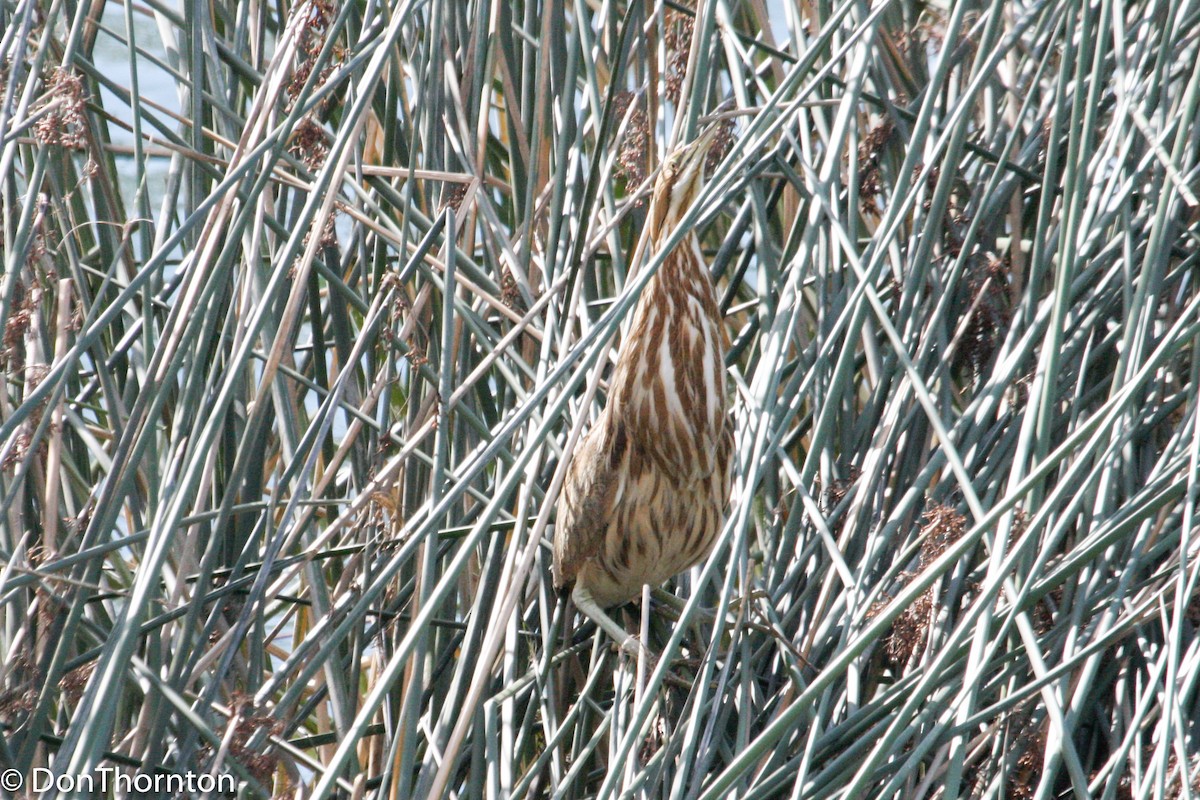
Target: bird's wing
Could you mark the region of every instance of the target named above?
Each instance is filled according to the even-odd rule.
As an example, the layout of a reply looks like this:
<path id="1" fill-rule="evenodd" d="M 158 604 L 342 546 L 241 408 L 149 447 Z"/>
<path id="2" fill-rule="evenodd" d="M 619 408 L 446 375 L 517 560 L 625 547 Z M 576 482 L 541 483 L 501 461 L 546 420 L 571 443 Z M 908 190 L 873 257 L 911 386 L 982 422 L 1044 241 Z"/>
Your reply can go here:
<path id="1" fill-rule="evenodd" d="M 561 588 L 573 581 L 583 563 L 598 554 L 603 544 L 618 484 L 615 467 L 625 448 L 625 436 L 622 426 L 612 426 L 606 413 L 596 426 L 589 431 L 571 457 L 558 506 L 554 538 L 553 576 L 556 588 Z"/>

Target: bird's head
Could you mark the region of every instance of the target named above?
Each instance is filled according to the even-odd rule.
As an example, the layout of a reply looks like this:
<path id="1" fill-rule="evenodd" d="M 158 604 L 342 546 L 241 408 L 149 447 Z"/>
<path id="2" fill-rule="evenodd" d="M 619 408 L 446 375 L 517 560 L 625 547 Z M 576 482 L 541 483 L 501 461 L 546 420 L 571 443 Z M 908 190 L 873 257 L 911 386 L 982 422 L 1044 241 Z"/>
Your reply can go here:
<path id="1" fill-rule="evenodd" d="M 703 185 L 705 166 L 708 154 L 720 131 L 720 125 L 712 125 L 691 143 L 678 148 L 666 158 L 656 183 L 651 209 L 651 223 L 656 234 L 660 236 L 668 234 L 676 227 L 699 193 Z"/>

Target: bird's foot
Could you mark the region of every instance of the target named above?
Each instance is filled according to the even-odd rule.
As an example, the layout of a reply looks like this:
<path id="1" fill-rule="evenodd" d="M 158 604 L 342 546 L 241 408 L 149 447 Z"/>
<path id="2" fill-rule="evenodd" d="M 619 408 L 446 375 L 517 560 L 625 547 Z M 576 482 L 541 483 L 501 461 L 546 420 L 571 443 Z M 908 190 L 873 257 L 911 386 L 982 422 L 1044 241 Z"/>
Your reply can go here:
<path id="1" fill-rule="evenodd" d="M 633 634 L 626 634 L 622 640 L 618 641 L 614 641 L 613 648 L 619 652 L 623 653 L 633 659 L 643 658 L 646 659 L 653 659 L 653 655 L 648 647 L 641 641 L 639 637 Z"/>
<path id="2" fill-rule="evenodd" d="M 631 634 L 619 643 L 612 644 L 614 650 L 627 656 L 635 667 L 640 664 L 642 668 L 642 675 L 648 677 L 654 674 L 662 659 L 660 655 L 655 653 L 636 636 Z M 681 673 L 676 667 L 691 667 L 693 672 L 698 663 L 696 659 L 680 656 L 670 661 L 662 679 L 662 683 L 686 690 L 690 690 L 694 682 L 686 675 L 686 670 Z"/>
<path id="3" fill-rule="evenodd" d="M 637 635 L 629 634 L 618 643 L 614 643 L 614 649 L 628 657 L 632 665 L 640 670 L 640 674 L 649 677 L 657 669 L 660 659 Z"/>

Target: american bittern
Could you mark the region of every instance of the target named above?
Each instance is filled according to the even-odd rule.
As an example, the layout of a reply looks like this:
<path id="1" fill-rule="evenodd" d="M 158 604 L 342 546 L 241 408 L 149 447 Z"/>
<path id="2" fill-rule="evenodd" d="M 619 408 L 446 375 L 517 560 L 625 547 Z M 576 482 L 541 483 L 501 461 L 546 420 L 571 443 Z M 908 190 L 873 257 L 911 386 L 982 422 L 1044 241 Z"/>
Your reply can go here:
<path id="1" fill-rule="evenodd" d="M 639 650 L 634 639 L 603 610 L 632 600 L 646 584 L 656 586 L 697 563 L 709 553 L 718 534 L 729 495 L 732 431 L 727 419 L 724 360 L 726 341 L 712 280 L 692 232 L 668 254 L 639 297 L 628 334 L 621 345 L 605 408 L 595 426 L 584 437 L 568 466 L 555 526 L 553 570 L 556 589 L 574 584 L 572 598 L 577 608 L 594 620 L 628 652 Z M 691 144 L 673 152 L 666 161 L 655 186 L 645 238 L 650 256 L 661 250 L 700 190 L 707 154 L 720 128 L 713 127 Z"/>

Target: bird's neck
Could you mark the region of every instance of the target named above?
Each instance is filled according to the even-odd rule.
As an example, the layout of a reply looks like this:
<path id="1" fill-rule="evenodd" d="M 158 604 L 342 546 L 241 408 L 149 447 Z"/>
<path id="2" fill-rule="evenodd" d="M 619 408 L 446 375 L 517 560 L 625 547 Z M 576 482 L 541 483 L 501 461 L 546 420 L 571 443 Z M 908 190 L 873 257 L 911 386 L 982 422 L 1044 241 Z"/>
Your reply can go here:
<path id="1" fill-rule="evenodd" d="M 714 294 L 713 284 L 701 252 L 698 238 L 690 232 L 664 260 L 655 274 L 648 282 L 641 299 L 642 304 L 650 303 L 655 296 L 667 295 L 679 298 L 689 295 L 703 301 Z"/>
<path id="2" fill-rule="evenodd" d="M 628 333 L 621 345 L 607 409 L 612 425 L 624 425 L 642 452 L 678 480 L 699 479 L 712 473 L 716 463 L 716 452 L 724 430 L 725 404 L 724 356 L 725 339 L 713 284 L 694 237 L 689 235 L 665 260 L 643 290 Z"/>

